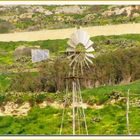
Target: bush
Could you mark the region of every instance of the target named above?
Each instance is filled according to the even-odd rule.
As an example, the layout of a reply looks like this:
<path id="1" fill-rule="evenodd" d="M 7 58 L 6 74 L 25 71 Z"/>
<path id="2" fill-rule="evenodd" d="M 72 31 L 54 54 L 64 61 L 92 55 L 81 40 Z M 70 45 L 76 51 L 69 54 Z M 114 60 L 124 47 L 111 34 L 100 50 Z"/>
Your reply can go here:
<path id="1" fill-rule="evenodd" d="M 0 20 L 0 33 L 8 33 L 12 30 L 10 29 L 13 29 L 13 25 L 10 23 L 9 22 Z"/>
<path id="2" fill-rule="evenodd" d="M 40 94 L 36 96 L 36 101 L 37 103 L 41 103 L 45 100 L 46 96 L 45 94 Z"/>
<path id="3" fill-rule="evenodd" d="M 6 98 L 6 96 L 5 95 L 1 95 L 0 93 L 0 105 L 1 105 L 5 102 Z"/>

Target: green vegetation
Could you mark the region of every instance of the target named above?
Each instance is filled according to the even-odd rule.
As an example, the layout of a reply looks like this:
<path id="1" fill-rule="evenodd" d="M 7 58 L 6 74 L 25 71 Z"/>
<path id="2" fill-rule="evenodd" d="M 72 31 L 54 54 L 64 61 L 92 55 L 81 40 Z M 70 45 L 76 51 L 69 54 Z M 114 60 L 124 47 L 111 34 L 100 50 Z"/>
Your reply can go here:
<path id="1" fill-rule="evenodd" d="M 67 46 L 67 39 L 62 40 L 48 40 L 44 41 L 26 42 L 0 42 L 0 48 L 1 52 L 0 63 L 2 73 L 6 72 L 10 73 L 14 72 L 19 74 L 16 74 L 10 78 L 13 84 L 9 86 L 11 90 L 21 91 L 29 91 L 33 92 L 40 91 L 46 91 L 50 92 L 61 91 L 63 90 L 65 85 L 63 80 L 67 71 L 68 63 L 67 59 L 63 58 L 65 50 Z M 99 85 L 105 85 L 126 84 L 130 82 L 134 81 L 140 78 L 140 68 L 139 64 L 140 58 L 139 60 L 140 50 L 140 35 L 134 34 L 129 35 L 111 36 L 104 36 L 92 37 L 91 40 L 93 40 L 94 44 L 96 58 L 93 61 L 93 67 L 89 70 L 85 70 L 85 76 L 91 78 L 91 82 L 89 79 L 89 83 L 91 87 L 96 86 L 96 82 Z M 26 59 L 26 58 L 21 60 L 15 61 L 14 54 L 14 50 L 19 46 L 34 46 L 38 44 L 41 48 L 49 50 L 52 58 L 52 61 L 43 62 L 38 64 L 32 64 L 30 58 Z M 33 69 L 37 69 L 41 72 L 35 75 L 28 71 L 31 69 L 33 73 Z M 87 84 L 83 84 L 83 88 L 87 88 Z M 27 71 L 25 74 L 25 68 Z"/>
<path id="2" fill-rule="evenodd" d="M 7 9 L 4 7 L 5 10 L 1 10 L 0 17 L 0 33 L 6 33 L 16 31 L 29 31 L 45 29 L 54 29 L 67 28 L 81 26 L 95 26 L 112 24 L 139 23 L 140 21 L 139 8 L 135 6 L 121 6 L 113 5 L 115 6 L 109 5 L 94 5 L 90 6 L 90 5 L 77 6 L 73 8 L 73 5 L 69 6 L 59 6 L 53 5 L 45 6 L 39 5 L 41 6 L 30 6 L 28 7 L 24 6 L 7 7 Z M 69 8 L 69 10 L 65 10 Z M 12 16 L 15 15 L 17 16 Z"/>
<path id="3" fill-rule="evenodd" d="M 14 61 L 13 53 L 15 49 L 16 48 L 20 46 L 34 46 L 38 45 L 42 48 L 45 49 L 49 49 L 49 50 L 52 55 L 61 54 L 62 54 L 63 50 L 64 52 L 67 46 L 67 39 L 62 40 L 58 39 L 59 40 L 49 40 L 43 41 L 25 42 L 0 42 L 0 55 L 1 53 L 0 61 L 0 65 L 6 63 L 4 64 L 8 64 L 9 61 L 10 63 Z M 128 48 L 140 46 L 140 35 L 136 34 L 127 34 L 129 35 L 107 36 L 103 36 L 91 37 L 91 40 L 94 41 L 95 44 L 94 47 L 96 51 L 96 53 L 107 52 L 115 50 L 119 48 Z M 8 54 L 8 55 L 5 54 L 9 53 Z"/>
<path id="4" fill-rule="evenodd" d="M 17 118 L 6 116 L 8 117 L 0 117 L 1 122 L 0 125 L 0 134 L 29 134 L 27 135 L 36 134 L 47 134 L 49 135 L 54 134 L 58 134 L 59 123 L 60 121 L 57 117 L 61 115 L 59 110 L 50 107 L 44 108 L 46 109 L 41 109 L 37 107 L 34 108 L 32 108 L 32 109 L 29 113 L 28 117 L 23 117 Z"/>
<path id="5" fill-rule="evenodd" d="M 119 96 L 126 96 L 127 91 L 130 90 L 131 92 L 131 93 L 135 94 L 139 94 L 140 90 L 139 87 L 140 81 L 138 80 L 139 81 L 131 82 L 133 83 L 127 85 L 113 86 L 102 86 L 98 88 L 94 88 L 93 90 L 89 89 L 84 90 L 83 93 L 83 98 L 85 101 L 86 102 L 92 105 L 95 103 L 100 104 L 102 104 L 106 102 L 109 98 L 109 94 L 113 92 L 117 92 L 121 95 Z M 94 95 L 93 97 L 92 99 L 92 95 Z"/>
<path id="6" fill-rule="evenodd" d="M 84 90 L 82 93 L 85 102 L 89 104 L 96 104 L 99 106 L 103 105 L 103 108 L 99 109 L 94 108 L 90 108 L 86 109 L 87 122 L 88 126 L 89 134 L 98 135 L 98 134 L 105 135 L 124 135 L 128 134 L 126 126 L 126 104 L 125 100 L 119 100 L 121 96 L 125 99 L 128 88 L 129 90 L 130 88 L 131 98 L 133 93 L 138 93 L 140 92 L 139 87 L 140 81 L 136 81 L 136 82 L 129 84 L 131 85 L 117 86 L 107 86 L 91 89 Z M 36 134 L 34 135 L 41 134 L 45 134 L 49 135 L 54 134 L 59 134 L 60 126 L 62 111 L 61 109 L 56 109 L 51 107 L 47 107 L 42 109 L 40 108 L 36 105 L 34 105 L 34 106 L 29 112 L 28 116 L 24 117 L 9 117 L 11 116 L 4 117 L 0 117 L 0 134 Z M 139 113 L 139 109 L 134 108 L 130 107 L 131 112 L 130 113 L 130 129 L 132 134 L 138 134 L 140 133 L 139 126 L 140 125 L 139 118 L 140 120 Z M 42 99 L 47 100 L 51 97 L 52 101 L 50 102 L 57 101 L 62 101 L 62 98 L 60 99 L 64 94 L 51 94 L 50 93 L 42 95 L 38 95 L 41 97 L 37 98 L 42 101 Z M 65 125 L 63 133 L 68 134 L 72 134 L 71 121 L 69 121 L 65 120 Z M 116 97 L 116 101 L 114 104 L 110 101 L 114 99 L 113 96 L 111 96 L 113 92 L 118 92 L 120 97 L 117 99 Z M 19 98 L 23 99 L 24 95 Z M 135 98 L 139 98 L 138 94 Z M 0 100 L 4 100 L 1 96 Z M 133 101 L 134 97 L 130 99 Z M 69 108 L 67 112 L 70 112 Z M 28 95 L 30 94 L 25 94 Z"/>
<path id="7" fill-rule="evenodd" d="M 13 26 L 10 22 L 0 19 L 0 33 L 5 33 L 10 32 L 13 28 Z"/>
<path id="8" fill-rule="evenodd" d="M 67 70 L 68 61 L 64 59 L 63 54 L 67 46 L 67 39 L 63 40 L 52 40 L 29 42 L 0 42 L 0 108 L 7 104 L 5 103 L 12 102 L 21 105 L 26 102 L 29 102 L 31 107 L 32 107 L 27 116 L 22 116 L 18 117 L 12 116 L 0 116 L 0 135 L 9 134 L 36 134 L 34 135 L 41 134 L 59 134 L 62 112 L 61 108 L 57 109 L 51 106 L 51 103 L 58 102 L 59 104 L 63 103 L 65 94 L 64 90 L 65 86 L 64 78 L 67 73 L 68 69 Z M 130 90 L 130 102 L 139 106 L 137 103 L 140 99 L 139 95 L 140 91 L 139 87 L 140 83 L 140 64 L 139 66 L 140 58 L 140 35 L 134 34 L 128 34 L 130 35 L 110 36 L 99 36 L 91 38 L 94 42 L 95 53 L 96 57 L 93 61 L 93 67 L 85 72 L 85 76 L 90 79 L 87 86 L 84 81 L 81 81 L 82 85 L 82 94 L 84 102 L 90 106 L 86 110 L 87 122 L 89 134 L 112 135 L 128 135 L 126 124 L 126 98 L 128 90 Z M 51 61 L 42 62 L 38 64 L 31 64 L 30 58 L 23 57 L 15 62 L 14 53 L 15 49 L 20 46 L 35 46 L 38 45 L 44 49 L 49 49 L 52 57 Z M 137 107 L 130 106 L 130 132 L 135 135 L 140 134 L 139 124 L 140 126 L 139 108 Z M 63 134 L 72 134 L 71 121 L 65 120 L 65 126 Z M 38 105 L 44 101 L 45 101 L 50 105 L 42 109 Z M 35 71 L 23 71 L 26 69 L 24 68 L 33 70 L 37 68 L 41 72 Z M 70 107 L 66 110 L 71 113 Z"/>

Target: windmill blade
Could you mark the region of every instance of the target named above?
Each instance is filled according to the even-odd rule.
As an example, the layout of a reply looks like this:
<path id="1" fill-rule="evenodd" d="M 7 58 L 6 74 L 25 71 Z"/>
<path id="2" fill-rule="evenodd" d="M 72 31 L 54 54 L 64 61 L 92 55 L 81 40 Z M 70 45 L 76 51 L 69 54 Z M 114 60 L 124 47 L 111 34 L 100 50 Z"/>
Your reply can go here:
<path id="1" fill-rule="evenodd" d="M 88 34 L 84 31 L 80 30 L 81 31 L 80 36 L 80 41 L 85 47 L 86 45 L 89 40 L 90 39 Z"/>
<path id="2" fill-rule="evenodd" d="M 68 40 L 67 44 L 72 47 L 75 48 L 76 46 L 71 39 L 69 40 Z"/>
<path id="3" fill-rule="evenodd" d="M 87 45 L 86 43 L 85 48 L 88 48 L 93 45 L 93 42 L 90 40 L 88 40 Z"/>
<path id="4" fill-rule="evenodd" d="M 86 45 L 88 42 L 90 38 L 89 35 L 86 35 L 83 41 L 84 46 L 86 47 Z"/>
<path id="5" fill-rule="evenodd" d="M 74 55 L 75 57 L 75 53 L 73 53 L 68 56 L 69 59 L 73 57 Z"/>
<path id="6" fill-rule="evenodd" d="M 87 43 L 89 39 L 89 38 L 88 34 L 84 31 L 83 32 L 80 28 L 78 31 L 77 29 L 77 33 L 79 38 L 79 43 L 81 43 L 85 46 Z"/>
<path id="7" fill-rule="evenodd" d="M 78 41 L 81 42 L 84 38 L 85 34 L 82 30 L 78 29 L 77 32 L 78 37 Z"/>
<path id="8" fill-rule="evenodd" d="M 74 32 L 71 36 L 70 40 L 74 43 L 72 44 L 78 45 L 79 43 L 79 37 L 77 33 L 78 32 Z"/>
<path id="9" fill-rule="evenodd" d="M 86 56 L 85 55 L 85 59 L 92 64 L 93 64 L 92 60 L 90 59 Z"/>
<path id="10" fill-rule="evenodd" d="M 79 56 L 80 55 L 76 55 L 73 59 L 70 64 L 70 67 L 75 61 L 76 63 L 76 60 Z"/>
<path id="11" fill-rule="evenodd" d="M 31 51 L 32 60 L 33 64 L 35 62 L 39 62 L 45 60 L 47 60 L 49 57 L 49 50 L 33 49 Z"/>
<path id="12" fill-rule="evenodd" d="M 77 58 L 82 54 L 75 55 L 74 53 L 75 56 L 71 62 L 70 65 L 71 67 L 72 63 L 77 62 L 77 60 L 76 62 Z"/>
<path id="13" fill-rule="evenodd" d="M 85 55 L 88 57 L 95 58 L 95 56 L 91 53 L 86 53 Z"/>
<path id="14" fill-rule="evenodd" d="M 74 39 L 76 43 L 77 46 L 79 43 L 79 37 L 77 33 L 77 31 L 74 32 L 75 39 Z"/>
<path id="15" fill-rule="evenodd" d="M 90 68 L 90 67 L 86 59 L 84 59 L 84 61 L 88 68 Z"/>
<path id="16" fill-rule="evenodd" d="M 76 33 L 77 33 L 78 37 L 78 42 L 81 42 L 82 41 L 84 36 L 84 32 L 82 30 L 78 29 Z"/>
<path id="17" fill-rule="evenodd" d="M 74 52 L 75 50 L 73 47 L 69 46 L 66 50 L 66 52 Z"/>
<path id="18" fill-rule="evenodd" d="M 87 51 L 85 52 L 91 52 L 95 51 L 93 47 L 91 46 L 85 50 Z"/>

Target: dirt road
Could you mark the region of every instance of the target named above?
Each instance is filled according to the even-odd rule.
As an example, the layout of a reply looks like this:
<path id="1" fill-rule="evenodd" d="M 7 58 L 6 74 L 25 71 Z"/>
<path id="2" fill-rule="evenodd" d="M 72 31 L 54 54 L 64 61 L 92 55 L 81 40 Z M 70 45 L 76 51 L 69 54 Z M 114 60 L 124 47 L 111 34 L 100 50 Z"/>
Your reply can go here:
<path id="1" fill-rule="evenodd" d="M 15 41 L 33 41 L 42 40 L 46 40 L 50 39 L 51 40 L 58 39 L 62 39 L 69 38 L 72 33 L 75 29 L 76 28 L 68 28 L 70 29 L 65 29 L 47 30 L 36 31 L 28 32 L 13 33 L 5 34 L 0 34 L 0 41 L 6 41 L 4 42 Z M 140 23 L 135 23 L 131 24 L 125 24 L 113 25 L 97 26 L 87 27 L 83 28 L 84 30 L 88 32 L 90 36 L 95 36 L 106 35 L 104 36 L 113 35 L 130 34 L 140 34 Z"/>

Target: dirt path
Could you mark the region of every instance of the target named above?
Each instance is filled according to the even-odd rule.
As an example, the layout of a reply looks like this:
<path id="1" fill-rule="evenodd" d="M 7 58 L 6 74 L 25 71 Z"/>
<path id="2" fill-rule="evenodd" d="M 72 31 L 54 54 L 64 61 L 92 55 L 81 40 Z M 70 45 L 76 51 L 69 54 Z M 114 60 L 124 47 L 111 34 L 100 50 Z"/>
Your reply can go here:
<path id="1" fill-rule="evenodd" d="M 0 41 L 6 41 L 4 42 L 15 41 L 33 41 L 42 40 L 46 40 L 50 39 L 51 40 L 58 39 L 62 39 L 69 38 L 71 34 L 72 34 L 75 29 L 76 28 L 70 28 L 68 29 L 47 30 L 36 31 L 28 32 L 13 33 L 5 34 L 0 34 Z M 135 23 L 131 24 L 123 24 L 115 25 L 97 26 L 87 27 L 83 28 L 84 30 L 88 32 L 90 36 L 95 36 L 106 35 L 104 36 L 113 35 L 130 34 L 140 34 L 140 23 Z"/>

